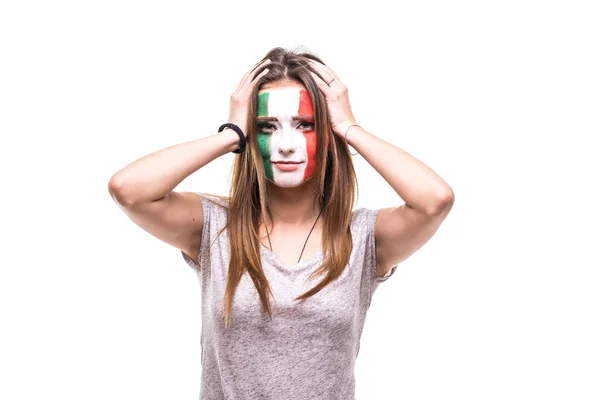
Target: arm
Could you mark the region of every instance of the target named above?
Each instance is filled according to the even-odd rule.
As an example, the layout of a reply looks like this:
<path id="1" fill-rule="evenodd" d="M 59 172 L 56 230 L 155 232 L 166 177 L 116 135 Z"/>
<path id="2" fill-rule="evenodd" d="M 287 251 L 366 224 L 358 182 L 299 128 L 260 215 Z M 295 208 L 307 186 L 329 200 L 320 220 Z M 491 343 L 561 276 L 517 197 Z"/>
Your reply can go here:
<path id="1" fill-rule="evenodd" d="M 220 156 L 238 149 L 240 137 L 234 130 L 227 128 L 221 132 L 190 142 L 174 145 L 140 158 L 114 174 L 108 184 L 109 192 L 114 200 L 136 224 L 157 238 L 174 246 L 184 252 L 194 260 L 198 260 L 198 255 L 204 221 L 204 215 L 201 201 L 195 193 L 179 193 L 172 190 L 189 175 Z M 247 137 L 247 117 L 249 100 L 254 87 L 268 69 L 259 70 L 267 65 L 271 61 L 263 59 L 244 75 L 237 88 L 231 96 L 229 121 L 240 127 Z"/>
<path id="2" fill-rule="evenodd" d="M 115 200 L 122 206 L 128 206 L 136 203 L 151 202 L 159 200 L 166 196 L 187 177 L 215 159 L 236 149 L 239 143 L 239 137 L 236 132 L 230 129 L 226 129 L 220 133 L 216 133 L 210 136 L 189 142 L 171 146 L 138 159 L 115 173 L 109 180 L 109 191 Z"/>
<path id="3" fill-rule="evenodd" d="M 239 137 L 236 132 L 226 128 L 223 132 L 190 142 L 175 145 L 150 154 L 137 160 L 114 174 L 109 180 L 108 189 L 112 198 L 134 223 L 157 238 L 183 251 L 194 260 L 198 260 L 198 255 L 204 218 L 201 201 L 195 193 L 172 191 L 176 186 L 189 175 L 220 156 L 236 149 L 239 143 Z"/>
<path id="4" fill-rule="evenodd" d="M 447 215 L 454 203 L 454 195 L 450 186 L 430 168 L 406 152 L 357 126 L 351 127 L 356 121 L 351 109 L 347 88 L 331 68 L 312 60 L 310 64 L 316 73 L 311 72 L 316 84 L 326 97 L 333 130 L 337 135 L 347 140 L 392 187 L 405 204 L 399 207 L 382 209 L 377 214 L 374 231 L 376 245 L 377 271 L 376 275 L 381 277 L 388 273 L 392 268 L 415 252 L 431 238 Z"/>
<path id="5" fill-rule="evenodd" d="M 403 206 L 380 209 L 375 224 L 375 237 L 377 252 L 377 276 L 384 276 L 395 266 L 413 254 L 433 236 L 452 208 L 454 200 L 453 190 L 447 183 L 425 164 L 401 149 L 368 132 L 359 126 L 353 126 L 347 134 L 348 143 L 362 155 L 369 163 L 390 185 L 405 202 Z"/>

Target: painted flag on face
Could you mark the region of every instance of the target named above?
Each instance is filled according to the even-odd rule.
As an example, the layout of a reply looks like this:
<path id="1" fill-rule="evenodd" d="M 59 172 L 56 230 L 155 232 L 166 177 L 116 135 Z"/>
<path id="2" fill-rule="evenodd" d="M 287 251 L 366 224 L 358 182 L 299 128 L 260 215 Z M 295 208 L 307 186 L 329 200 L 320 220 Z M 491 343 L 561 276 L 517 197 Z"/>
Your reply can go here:
<path id="1" fill-rule="evenodd" d="M 311 118 L 306 120 L 314 123 L 313 117 L 314 113 L 310 96 L 306 90 L 293 87 L 277 90 L 266 91 L 260 94 L 258 98 L 258 117 L 274 117 L 278 118 L 280 122 L 285 121 L 291 121 L 291 118 L 297 116 L 310 116 Z M 314 175 L 316 168 L 315 158 L 316 148 L 316 133 L 313 129 L 306 129 L 302 131 L 307 158 L 302 182 Z M 278 144 L 273 141 L 279 140 L 271 135 L 258 135 L 259 144 L 264 163 L 267 179 L 274 180 L 273 167 L 271 163 L 271 155 L 272 151 L 276 151 L 274 147 Z M 303 121 L 294 121 L 292 125 L 295 127 Z"/>

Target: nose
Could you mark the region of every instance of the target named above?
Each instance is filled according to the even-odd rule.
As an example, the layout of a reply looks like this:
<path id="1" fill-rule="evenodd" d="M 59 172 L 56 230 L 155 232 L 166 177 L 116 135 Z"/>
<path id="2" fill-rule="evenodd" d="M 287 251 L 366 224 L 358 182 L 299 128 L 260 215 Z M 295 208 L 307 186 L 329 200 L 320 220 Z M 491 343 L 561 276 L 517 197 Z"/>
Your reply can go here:
<path id="1" fill-rule="evenodd" d="M 284 128 L 281 133 L 280 139 L 277 145 L 279 154 L 292 154 L 295 152 L 298 145 L 296 138 L 296 132 L 292 129 Z"/>

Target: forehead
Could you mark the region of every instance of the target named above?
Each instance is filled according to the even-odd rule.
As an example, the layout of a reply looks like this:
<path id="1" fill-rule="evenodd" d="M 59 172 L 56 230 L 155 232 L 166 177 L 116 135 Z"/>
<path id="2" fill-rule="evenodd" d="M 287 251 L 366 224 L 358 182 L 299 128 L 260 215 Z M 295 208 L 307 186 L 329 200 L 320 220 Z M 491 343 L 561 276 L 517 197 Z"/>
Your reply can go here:
<path id="1" fill-rule="evenodd" d="M 258 97 L 258 116 L 268 116 L 287 117 L 309 115 L 313 115 L 312 103 L 309 94 L 303 86 L 298 85 L 292 86 L 281 86 L 265 89 L 260 91 Z"/>
<path id="2" fill-rule="evenodd" d="M 300 82 L 292 80 L 280 80 L 278 81 L 268 82 L 261 85 L 259 92 L 277 90 L 289 88 L 293 88 L 306 89 L 304 85 Z"/>

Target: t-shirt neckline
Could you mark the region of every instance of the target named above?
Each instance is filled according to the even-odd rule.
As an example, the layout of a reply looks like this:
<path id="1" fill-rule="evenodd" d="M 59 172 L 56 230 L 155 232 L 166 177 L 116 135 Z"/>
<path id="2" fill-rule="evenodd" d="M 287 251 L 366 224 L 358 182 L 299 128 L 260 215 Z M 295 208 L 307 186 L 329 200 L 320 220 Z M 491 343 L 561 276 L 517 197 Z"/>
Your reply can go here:
<path id="1" fill-rule="evenodd" d="M 321 258 L 323 251 L 324 250 L 320 249 L 310 257 L 300 261 L 300 262 L 290 265 L 286 265 L 278 254 L 273 252 L 268 248 L 261 243 L 260 244 L 261 252 L 271 261 L 280 265 L 286 268 L 296 269 L 296 268 L 307 265 Z"/>

